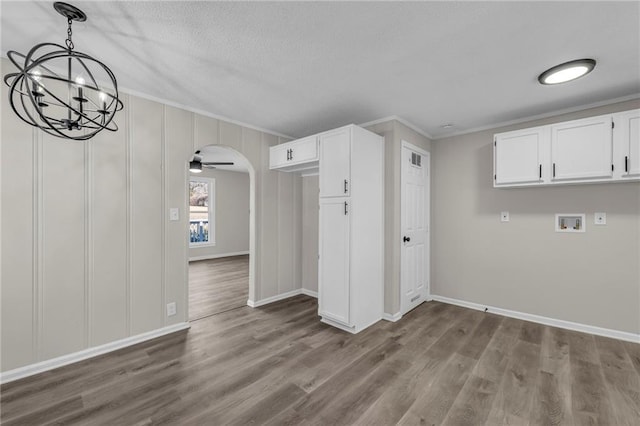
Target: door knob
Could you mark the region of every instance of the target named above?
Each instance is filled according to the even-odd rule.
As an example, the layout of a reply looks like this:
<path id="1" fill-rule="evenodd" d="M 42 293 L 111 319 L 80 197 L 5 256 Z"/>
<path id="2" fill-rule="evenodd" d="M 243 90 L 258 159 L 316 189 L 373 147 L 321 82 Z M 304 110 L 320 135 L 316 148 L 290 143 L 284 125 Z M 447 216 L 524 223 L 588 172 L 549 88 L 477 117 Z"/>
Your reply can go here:
<path id="1" fill-rule="evenodd" d="M 404 236 L 403 238 L 403 242 L 408 242 L 410 241 L 410 237 Z"/>

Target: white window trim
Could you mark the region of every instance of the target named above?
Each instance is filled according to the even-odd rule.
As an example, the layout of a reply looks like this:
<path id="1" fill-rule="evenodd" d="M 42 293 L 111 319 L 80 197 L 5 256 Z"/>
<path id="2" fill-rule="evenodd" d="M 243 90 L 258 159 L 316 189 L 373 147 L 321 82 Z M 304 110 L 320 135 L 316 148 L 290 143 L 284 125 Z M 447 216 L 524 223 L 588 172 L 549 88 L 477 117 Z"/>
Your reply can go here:
<path id="1" fill-rule="evenodd" d="M 215 178 L 190 176 L 189 182 L 203 182 L 208 184 L 209 188 L 209 209 L 208 213 L 209 219 L 209 242 L 196 242 L 194 243 L 190 242 L 190 235 L 188 232 L 187 236 L 190 248 L 211 247 L 216 245 L 216 233 L 215 218 L 215 199 L 216 201 L 215 192 Z M 190 219 L 190 212 L 189 214 L 189 221 Z"/>

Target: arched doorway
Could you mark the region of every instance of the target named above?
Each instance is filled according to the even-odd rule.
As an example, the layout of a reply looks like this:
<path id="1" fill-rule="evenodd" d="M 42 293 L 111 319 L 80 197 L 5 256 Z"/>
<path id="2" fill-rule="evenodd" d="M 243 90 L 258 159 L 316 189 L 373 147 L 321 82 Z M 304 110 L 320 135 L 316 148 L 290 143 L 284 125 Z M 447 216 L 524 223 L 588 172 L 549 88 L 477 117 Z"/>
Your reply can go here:
<path id="1" fill-rule="evenodd" d="M 255 246 L 255 169 L 243 154 L 232 148 L 222 145 L 207 145 L 195 152 L 195 158 L 202 166 L 202 173 L 189 172 L 188 195 L 189 226 L 188 303 L 189 320 L 192 321 L 245 306 L 255 291 L 255 267 L 256 263 Z"/>

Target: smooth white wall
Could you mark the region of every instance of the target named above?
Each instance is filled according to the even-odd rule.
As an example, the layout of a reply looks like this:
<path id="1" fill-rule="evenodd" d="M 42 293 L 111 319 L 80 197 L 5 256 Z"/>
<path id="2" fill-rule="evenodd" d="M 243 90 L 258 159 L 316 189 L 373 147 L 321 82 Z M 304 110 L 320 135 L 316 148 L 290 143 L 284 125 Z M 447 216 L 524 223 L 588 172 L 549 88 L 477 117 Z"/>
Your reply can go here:
<path id="1" fill-rule="evenodd" d="M 191 176 L 215 178 L 215 211 L 214 215 L 215 237 L 215 246 L 189 247 L 189 258 L 193 260 L 204 259 L 249 252 L 249 213 L 250 181 L 248 173 L 205 169 L 202 173 Z"/>
<path id="2" fill-rule="evenodd" d="M 196 149 L 211 144 L 229 145 L 247 157 L 254 171 L 255 239 L 251 242 L 255 251 L 255 287 L 250 290 L 250 300 L 257 301 L 301 288 L 300 236 L 301 232 L 301 178 L 292 174 L 273 172 L 268 169 L 269 146 L 287 141 L 281 137 L 134 96 L 122 95 L 125 109 L 116 117 L 120 130 L 114 133 L 105 131 L 87 142 L 74 142 L 46 136 L 20 121 L 6 104 L 7 88 L 2 84 L 1 173 L 1 340 L 1 371 L 5 371 L 186 321 L 187 317 L 187 161 Z M 169 207 L 180 208 L 180 221 L 168 221 Z M 167 302 L 177 302 L 177 316 L 166 317 Z M 6 59 L 1 59 L 2 76 L 14 69 Z"/>
<path id="3" fill-rule="evenodd" d="M 640 101 L 631 101 L 516 125 L 438 140 L 433 143 L 432 218 L 432 293 L 438 295 L 485 305 L 631 333 L 640 333 L 640 183 L 626 183 L 503 189 L 493 189 L 493 133 L 626 110 L 640 107 Z M 554 233 L 554 213 L 587 213 L 586 232 L 577 234 Z M 593 226 L 593 212 L 607 212 L 607 226 Z M 510 211 L 510 223 L 501 223 L 499 217 L 501 211 Z"/>

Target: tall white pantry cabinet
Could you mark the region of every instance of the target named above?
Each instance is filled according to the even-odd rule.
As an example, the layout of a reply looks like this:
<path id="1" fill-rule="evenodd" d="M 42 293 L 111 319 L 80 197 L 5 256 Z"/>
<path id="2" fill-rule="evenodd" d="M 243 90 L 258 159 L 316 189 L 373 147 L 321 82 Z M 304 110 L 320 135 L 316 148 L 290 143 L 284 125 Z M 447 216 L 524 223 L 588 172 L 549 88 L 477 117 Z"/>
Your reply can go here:
<path id="1" fill-rule="evenodd" d="M 272 147 L 271 151 L 270 168 L 283 171 L 297 171 L 308 173 L 318 170 L 319 180 L 319 258 L 318 307 L 322 322 L 352 333 L 357 333 L 381 319 L 383 314 L 384 202 L 384 138 L 354 125 L 343 127 Z"/>
<path id="2" fill-rule="evenodd" d="M 350 125 L 319 135 L 320 154 L 319 163 L 319 277 L 318 292 L 319 314 L 323 322 L 352 333 L 356 333 L 380 320 L 383 313 L 383 249 L 384 218 L 383 214 L 384 142 L 382 137 L 354 125 Z"/>

